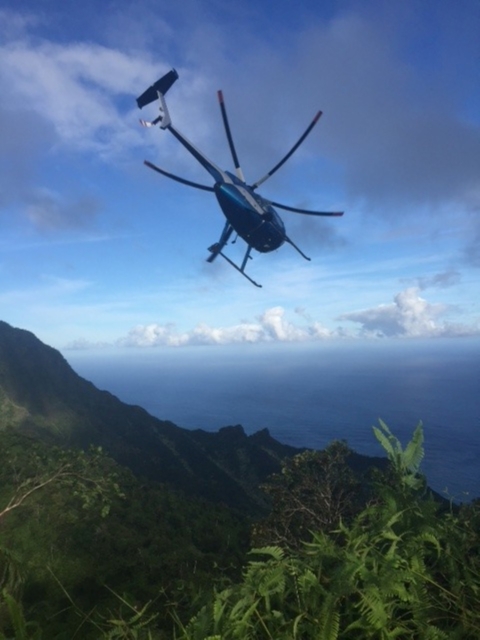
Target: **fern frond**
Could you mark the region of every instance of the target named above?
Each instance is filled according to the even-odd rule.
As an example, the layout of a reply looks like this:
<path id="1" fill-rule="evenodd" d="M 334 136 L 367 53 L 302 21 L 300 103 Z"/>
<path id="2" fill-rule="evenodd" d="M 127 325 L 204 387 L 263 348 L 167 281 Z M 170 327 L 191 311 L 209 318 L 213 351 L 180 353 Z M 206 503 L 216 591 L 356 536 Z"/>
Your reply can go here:
<path id="1" fill-rule="evenodd" d="M 250 631 L 253 625 L 252 618 L 254 613 L 257 612 L 259 601 L 255 600 L 243 613 L 243 615 L 239 615 L 241 607 L 237 611 L 235 607 L 231 610 L 230 619 L 233 633 L 233 637 L 242 638 L 246 638 L 250 637 Z"/>
<path id="2" fill-rule="evenodd" d="M 368 622 L 374 629 L 384 629 L 388 623 L 389 617 L 385 609 L 384 594 L 381 593 L 378 587 L 370 585 L 361 593 L 362 600 L 360 606 L 360 610 L 364 616 L 365 615 Z"/>
<path id="3" fill-rule="evenodd" d="M 320 629 L 316 637 L 319 640 L 337 640 L 340 626 L 340 613 L 339 613 L 335 596 L 330 595 L 325 599 L 320 612 L 319 621 Z"/>
<path id="4" fill-rule="evenodd" d="M 372 427 L 375 436 L 391 461 L 395 459 L 398 454 L 398 450 L 399 442 L 393 435 L 386 424 L 380 419 L 379 420 L 380 428 L 376 427 Z"/>
<path id="5" fill-rule="evenodd" d="M 405 469 L 414 474 L 418 472 L 421 463 L 424 457 L 424 450 L 423 446 L 424 438 L 422 421 L 420 421 L 417 426 L 410 441 L 407 445 L 403 453 L 403 462 Z"/>
<path id="6" fill-rule="evenodd" d="M 26 623 L 20 606 L 12 596 L 4 589 L 2 592 L 3 599 L 5 600 L 13 627 L 15 631 L 15 637 L 19 640 L 27 640 L 27 636 Z"/>
<path id="7" fill-rule="evenodd" d="M 441 544 L 439 540 L 433 533 L 427 532 L 422 532 L 419 537 L 421 541 L 427 542 L 433 545 L 434 546 L 437 553 L 437 555 L 439 558 L 442 552 Z"/>
<path id="8" fill-rule="evenodd" d="M 250 554 L 265 555 L 269 556 L 275 560 L 279 561 L 283 559 L 285 554 L 284 550 L 280 547 L 276 546 L 267 546 L 253 549 L 248 553 Z"/>
<path id="9" fill-rule="evenodd" d="M 448 640 L 451 636 L 437 627 L 432 625 L 428 625 L 428 626 L 424 631 L 424 636 L 423 636 L 425 640 Z"/>
<path id="10" fill-rule="evenodd" d="M 278 593 L 282 593 L 285 588 L 285 577 L 282 566 L 277 565 L 266 570 L 261 577 L 257 589 L 260 596 L 265 597 Z"/>
<path id="11" fill-rule="evenodd" d="M 36 623 L 26 622 L 21 605 L 10 595 L 6 589 L 2 589 L 2 597 L 7 607 L 9 616 L 15 633 L 15 640 L 40 640 L 41 636 L 41 630 L 36 625 Z M 32 628 L 36 630 L 32 632 L 28 631 Z"/>
<path id="12" fill-rule="evenodd" d="M 216 595 L 215 599 L 213 603 L 213 611 L 212 613 L 214 629 L 216 631 L 219 624 L 224 614 L 226 608 L 229 601 L 228 599 L 231 593 L 231 589 L 228 590 Z"/>

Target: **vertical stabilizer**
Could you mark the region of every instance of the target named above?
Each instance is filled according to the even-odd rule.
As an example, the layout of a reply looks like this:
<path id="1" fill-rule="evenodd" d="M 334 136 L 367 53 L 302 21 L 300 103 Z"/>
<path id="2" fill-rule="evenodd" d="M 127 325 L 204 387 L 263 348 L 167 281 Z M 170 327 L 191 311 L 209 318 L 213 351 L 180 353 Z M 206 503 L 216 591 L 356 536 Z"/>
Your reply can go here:
<path id="1" fill-rule="evenodd" d="M 165 95 L 178 78 L 178 74 L 174 68 L 166 74 L 152 85 L 140 96 L 136 100 L 137 104 L 140 109 L 158 99 L 158 94 Z"/>

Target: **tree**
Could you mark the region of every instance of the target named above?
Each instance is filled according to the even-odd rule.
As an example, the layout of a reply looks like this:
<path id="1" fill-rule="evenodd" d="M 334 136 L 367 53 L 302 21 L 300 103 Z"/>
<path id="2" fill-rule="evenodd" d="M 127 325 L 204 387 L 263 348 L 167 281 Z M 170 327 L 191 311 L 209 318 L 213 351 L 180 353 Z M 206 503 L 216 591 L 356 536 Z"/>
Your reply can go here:
<path id="1" fill-rule="evenodd" d="M 60 483 L 62 487 L 70 491 L 72 496 L 80 501 L 84 509 L 95 507 L 99 509 L 102 516 L 106 516 L 110 508 L 111 500 L 115 497 L 122 497 L 117 480 L 116 463 L 104 455 L 101 447 L 92 447 L 89 451 L 64 449 L 57 447 L 49 447 L 43 443 L 13 431 L 7 430 L 0 433 L 0 484 L 2 497 L 10 493 L 9 498 L 3 498 L 3 507 L 0 501 L 0 522 L 12 511 L 24 506 L 25 502 L 40 490 L 45 490 L 51 485 Z"/>
<path id="2" fill-rule="evenodd" d="M 254 526 L 253 541 L 255 545 L 277 545 L 284 548 L 297 549 L 301 547 L 303 542 L 311 537 L 311 531 L 329 531 L 337 527 L 341 519 L 348 522 L 365 502 L 366 497 L 361 478 L 353 472 L 348 463 L 348 459 L 352 452 L 344 441 L 335 441 L 322 451 L 306 451 L 283 462 L 281 472 L 273 475 L 262 487 L 271 500 L 272 506 L 269 515 Z"/>

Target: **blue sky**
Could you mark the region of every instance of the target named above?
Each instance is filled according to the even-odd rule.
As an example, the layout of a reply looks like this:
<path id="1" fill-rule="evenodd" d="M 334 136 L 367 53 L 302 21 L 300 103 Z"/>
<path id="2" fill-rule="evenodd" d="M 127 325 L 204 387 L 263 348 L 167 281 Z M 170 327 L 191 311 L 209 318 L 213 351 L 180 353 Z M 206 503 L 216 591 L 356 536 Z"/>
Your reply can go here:
<path id="1" fill-rule="evenodd" d="M 149 347 L 252 342 L 301 342 L 345 339 L 458 337 L 480 334 L 480 5 L 477 0 L 351 1 L 220 2 L 216 0 L 109 2 L 100 1 L 20 0 L 0 3 L 0 319 L 33 332 L 55 348 Z M 254 254 L 248 273 L 264 287 L 258 290 L 221 260 L 207 265 L 208 247 L 219 238 L 224 219 L 213 195 L 176 184 L 143 167 L 144 158 L 189 179 L 210 184 L 210 178 L 168 132 L 139 127 L 138 117 L 155 117 L 155 105 L 138 112 L 134 98 L 173 66 L 181 77 L 167 96 L 173 124 L 220 166 L 232 169 L 215 92 L 222 88 L 240 161 L 249 183 L 263 176 L 293 144 L 319 108 L 324 114 L 300 151 L 259 190 L 265 197 L 306 208 L 345 210 L 344 218 L 316 219 L 282 213 L 289 235 L 313 260 L 307 263 L 289 245 L 269 255 Z M 245 250 L 240 241 L 227 249 L 237 261 Z"/>

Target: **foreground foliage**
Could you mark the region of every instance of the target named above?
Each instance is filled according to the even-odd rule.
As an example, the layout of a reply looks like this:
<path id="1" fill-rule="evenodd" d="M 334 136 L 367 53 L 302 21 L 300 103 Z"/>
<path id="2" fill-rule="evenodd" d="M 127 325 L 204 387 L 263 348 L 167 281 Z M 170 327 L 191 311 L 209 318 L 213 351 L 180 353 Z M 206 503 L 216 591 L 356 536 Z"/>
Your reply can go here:
<path id="1" fill-rule="evenodd" d="M 392 640 L 472 640 L 480 638 L 480 502 L 457 509 L 434 500 L 419 469 L 423 456 L 423 429 L 419 424 L 405 449 L 382 421 L 373 431 L 389 458 L 388 469 L 361 483 L 346 465 L 350 452 L 344 443 L 334 443 L 324 452 L 307 452 L 284 462 L 283 471 L 266 484 L 273 503 L 271 515 L 255 527 L 256 540 L 264 539 L 263 546 L 252 550 L 242 576 L 237 570 L 244 558 L 245 522 L 227 510 L 204 503 L 193 503 L 164 487 L 142 484 L 98 450 L 85 454 L 28 446 L 0 433 L 4 466 L 0 466 L 0 555 L 0 640 L 165 640 Z M 4 505 L 14 505 L 25 495 L 18 506 L 6 511 Z M 14 461 L 15 474 L 4 471 Z"/>
<path id="2" fill-rule="evenodd" d="M 375 497 L 348 525 L 341 523 L 335 530 L 314 532 L 302 549 L 288 552 L 276 545 L 253 550 L 253 558 L 247 566 L 241 584 L 215 592 L 213 599 L 185 626 L 180 623 L 177 638 L 184 640 L 282 639 L 349 640 L 394 639 L 476 639 L 480 637 L 480 614 L 478 607 L 480 592 L 480 567 L 477 506 L 471 505 L 459 516 L 439 511 L 439 506 L 426 491 L 425 479 L 418 473 L 423 454 L 423 434 L 421 424 L 417 427 L 409 444 L 404 450 L 383 422 L 374 431 L 390 460 L 390 471 L 378 485 Z"/>
<path id="3" fill-rule="evenodd" d="M 161 485 L 140 481 L 97 448 L 87 452 L 52 447 L 14 432 L 0 431 L 0 638 L 42 638 L 48 640 L 96 639 L 102 637 L 148 638 L 152 626 L 165 630 L 165 635 L 153 637 L 171 637 L 173 621 L 167 610 L 171 605 L 185 616 L 202 603 L 213 581 L 222 584 L 239 575 L 249 541 L 247 520 L 223 507 L 212 505 L 201 500 L 191 501 L 181 494 Z M 21 624 L 22 618 L 29 621 L 27 627 Z"/>

